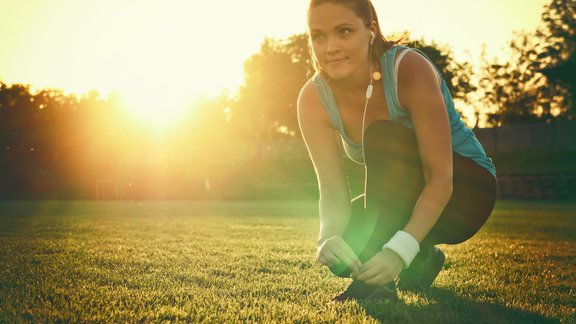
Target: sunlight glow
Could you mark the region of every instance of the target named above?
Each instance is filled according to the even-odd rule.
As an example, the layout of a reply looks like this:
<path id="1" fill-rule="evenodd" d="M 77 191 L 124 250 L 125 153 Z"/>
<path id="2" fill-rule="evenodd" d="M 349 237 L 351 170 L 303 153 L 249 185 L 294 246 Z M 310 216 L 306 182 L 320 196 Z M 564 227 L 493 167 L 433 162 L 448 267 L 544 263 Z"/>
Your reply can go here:
<path id="1" fill-rule="evenodd" d="M 178 121 L 182 119 L 189 110 L 192 104 L 183 97 L 176 95 L 169 90 L 162 90 L 143 87 L 135 91 L 122 93 L 120 95 L 123 110 L 132 117 L 132 118 L 157 131 L 165 131 L 175 125 Z"/>
<path id="2" fill-rule="evenodd" d="M 113 92 L 119 92 L 125 95 L 127 110 L 141 120 L 161 128 L 172 123 L 186 110 L 186 102 L 203 95 L 215 96 L 224 89 L 234 95 L 243 81 L 243 62 L 258 51 L 265 37 L 282 38 L 306 31 L 305 13 L 308 0 L 288 1 L 273 0 L 221 1 L 217 2 L 180 0 L 157 2 L 122 0 L 88 0 L 84 1 L 62 0 L 21 0 L 0 2 L 0 19 L 4 27 L 0 32 L 3 47 L 0 51 L 0 82 L 31 84 L 35 88 L 56 88 L 79 94 L 95 89 L 104 97 Z M 497 0 L 474 2 L 455 0 L 428 1 L 416 0 L 407 2 L 374 1 L 384 34 L 407 30 L 412 32 L 412 37 L 425 37 L 453 47 L 457 59 L 476 62 L 481 44 L 487 42 L 490 55 L 501 55 L 500 47 L 505 45 L 512 35 L 512 30 L 533 29 L 538 22 L 544 0 L 511 0 L 504 2 Z M 437 19 L 445 14 L 450 7 L 450 19 Z"/>

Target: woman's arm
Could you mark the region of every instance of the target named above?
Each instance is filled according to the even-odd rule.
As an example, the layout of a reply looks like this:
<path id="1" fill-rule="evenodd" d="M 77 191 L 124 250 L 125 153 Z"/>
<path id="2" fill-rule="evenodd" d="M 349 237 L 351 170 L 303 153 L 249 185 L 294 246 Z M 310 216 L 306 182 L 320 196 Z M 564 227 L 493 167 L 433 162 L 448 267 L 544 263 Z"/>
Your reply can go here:
<path id="1" fill-rule="evenodd" d="M 399 97 L 401 105 L 409 111 L 417 138 L 425 181 L 425 186 L 416 204 L 411 217 L 404 230 L 413 236 L 418 242 L 422 241 L 436 223 L 452 194 L 453 160 L 452 156 L 451 135 L 448 115 L 438 78 L 436 72 L 425 58 L 411 51 L 400 64 L 399 71 Z"/>
<path id="2" fill-rule="evenodd" d="M 413 237 L 416 241 L 421 242 L 434 226 L 448 202 L 452 194 L 452 182 L 453 166 L 450 128 L 448 116 L 438 79 L 435 72 L 425 58 L 415 53 L 408 53 L 400 64 L 399 71 L 399 98 L 401 105 L 409 111 L 416 133 L 425 181 L 425 186 L 414 208 L 410 219 L 403 230 Z M 355 278 L 371 285 L 380 285 L 393 281 L 406 265 L 400 255 L 390 249 L 383 249 L 368 261 L 364 263 Z M 399 233 L 399 241 L 394 242 L 394 245 L 409 243 L 409 247 L 416 243 L 404 233 Z"/>
<path id="3" fill-rule="evenodd" d="M 312 81 L 308 81 L 302 90 L 298 99 L 298 116 L 300 128 L 302 134 L 316 172 L 319 188 L 320 235 L 318 244 L 319 248 L 319 262 L 329 266 L 343 262 L 349 264 L 359 264 L 357 257 L 341 238 L 349 221 L 351 212 L 350 192 L 335 132 L 323 107 Z"/>

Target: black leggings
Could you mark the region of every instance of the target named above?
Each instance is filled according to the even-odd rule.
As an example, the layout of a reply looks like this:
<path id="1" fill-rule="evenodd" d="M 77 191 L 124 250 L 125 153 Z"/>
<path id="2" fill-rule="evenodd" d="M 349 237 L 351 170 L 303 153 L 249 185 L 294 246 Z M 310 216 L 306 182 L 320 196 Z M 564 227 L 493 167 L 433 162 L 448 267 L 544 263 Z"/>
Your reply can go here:
<path id="1" fill-rule="evenodd" d="M 410 218 L 416 203 L 424 187 L 424 179 L 416 136 L 413 130 L 392 121 L 380 120 L 371 124 L 365 131 L 364 140 L 366 175 L 365 194 L 352 200 L 352 216 L 342 237 L 364 263 L 382 249 L 383 245 L 399 230 L 403 229 Z M 439 244 L 454 244 L 462 242 L 473 236 L 487 220 L 493 209 L 496 198 L 496 180 L 488 171 L 471 160 L 453 152 L 453 194 L 437 222 L 421 243 L 421 246 Z M 331 269 L 336 275 L 347 276 L 349 271 L 342 266 L 336 266 Z"/>

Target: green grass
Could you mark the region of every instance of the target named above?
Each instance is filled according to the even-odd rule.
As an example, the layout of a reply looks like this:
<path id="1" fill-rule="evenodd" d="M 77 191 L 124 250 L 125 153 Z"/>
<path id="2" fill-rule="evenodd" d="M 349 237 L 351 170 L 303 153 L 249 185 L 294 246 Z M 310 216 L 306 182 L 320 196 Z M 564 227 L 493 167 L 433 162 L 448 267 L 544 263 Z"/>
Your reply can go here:
<path id="1" fill-rule="evenodd" d="M 69 321 L 134 322 L 138 321 L 281 322 L 456 322 L 576 322 L 576 203 L 498 203 L 496 211 L 480 233 L 466 243 L 443 247 L 448 261 L 432 288 L 419 294 L 400 292 L 400 302 L 360 303 L 356 302 L 334 303 L 330 299 L 345 288 L 350 280 L 336 278 L 314 261 L 317 227 L 316 202 L 101 202 L 2 202 L 0 208 L 0 322 L 39 321 Z"/>

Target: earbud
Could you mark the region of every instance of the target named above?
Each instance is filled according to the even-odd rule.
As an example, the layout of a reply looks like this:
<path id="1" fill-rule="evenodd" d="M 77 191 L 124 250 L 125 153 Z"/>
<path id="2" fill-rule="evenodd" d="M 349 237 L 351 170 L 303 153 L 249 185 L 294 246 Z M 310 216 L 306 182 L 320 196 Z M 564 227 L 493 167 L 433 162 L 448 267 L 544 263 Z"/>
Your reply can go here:
<path id="1" fill-rule="evenodd" d="M 371 39 L 370 44 L 374 44 L 373 43 L 375 39 L 375 35 L 374 31 L 370 31 L 371 35 Z"/>
<path id="2" fill-rule="evenodd" d="M 369 84 L 366 90 L 365 98 L 367 99 L 367 100 L 371 98 L 373 91 L 373 85 L 371 84 Z"/>

